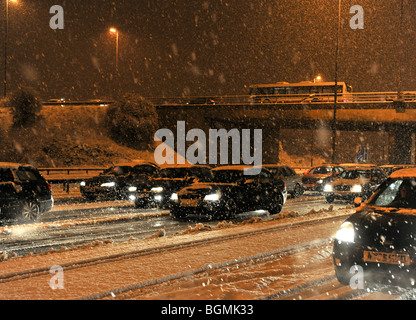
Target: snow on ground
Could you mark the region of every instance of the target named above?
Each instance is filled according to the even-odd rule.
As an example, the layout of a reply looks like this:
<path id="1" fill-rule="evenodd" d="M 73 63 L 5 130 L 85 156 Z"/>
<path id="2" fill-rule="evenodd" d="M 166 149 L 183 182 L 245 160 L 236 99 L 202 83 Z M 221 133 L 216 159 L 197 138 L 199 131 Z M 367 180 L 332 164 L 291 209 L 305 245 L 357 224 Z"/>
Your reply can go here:
<path id="1" fill-rule="evenodd" d="M 266 228 L 277 225 L 289 225 L 296 221 L 308 221 L 318 217 L 351 214 L 353 209 L 347 208 L 343 210 L 330 210 L 297 217 L 289 218 L 292 214 L 286 213 L 287 218 L 268 221 L 257 219 L 237 225 L 227 222 L 221 222 L 215 227 L 206 227 L 202 224 L 191 227 L 178 234 L 164 237 L 162 233 L 144 240 L 134 240 L 115 244 L 110 241 L 96 242 L 73 249 L 65 249 L 21 257 L 12 257 L 0 263 L 0 299 L 73 299 L 87 297 L 104 292 L 110 292 L 115 289 L 138 284 L 206 267 L 206 266 L 220 264 L 308 242 L 317 239 L 323 239 L 331 237 L 340 225 L 332 222 L 281 232 L 264 233 L 253 237 L 231 239 L 218 243 L 211 243 L 169 251 L 163 250 L 151 255 L 131 254 L 157 248 L 163 249 L 168 246 L 211 239 L 217 237 Z M 274 288 L 288 281 L 294 283 L 303 278 L 300 276 L 278 282 L 279 276 L 273 273 L 273 268 L 267 269 L 267 262 L 261 276 L 252 276 L 254 272 L 230 273 L 227 278 L 233 277 L 233 283 L 244 283 L 244 285 L 230 285 L 225 289 L 224 284 L 211 284 L 209 278 L 205 279 L 201 278 L 185 282 L 185 287 L 176 287 L 173 294 L 162 286 L 150 293 L 139 294 L 135 299 L 251 299 L 267 292 L 267 285 L 273 283 Z M 316 252 L 311 256 L 316 258 L 320 253 L 327 259 L 324 270 L 316 269 L 319 274 L 331 272 L 332 266 L 328 265 L 329 248 L 322 253 Z M 48 272 L 52 266 L 63 266 L 63 274 Z M 60 279 L 61 289 L 52 288 L 57 275 L 63 275 Z M 30 227 L 55 227 L 55 221 L 38 226 L 33 225 Z M 61 223 L 59 227 L 71 228 L 75 222 Z M 291 262 L 292 267 L 304 265 L 304 261 Z M 78 268 L 77 264 L 87 260 L 91 262 Z M 102 261 L 103 258 L 114 257 L 114 259 Z M 38 270 L 34 275 L 30 270 Z M 82 220 L 78 223 L 90 223 Z M 166 284 L 173 283 L 167 280 Z"/>

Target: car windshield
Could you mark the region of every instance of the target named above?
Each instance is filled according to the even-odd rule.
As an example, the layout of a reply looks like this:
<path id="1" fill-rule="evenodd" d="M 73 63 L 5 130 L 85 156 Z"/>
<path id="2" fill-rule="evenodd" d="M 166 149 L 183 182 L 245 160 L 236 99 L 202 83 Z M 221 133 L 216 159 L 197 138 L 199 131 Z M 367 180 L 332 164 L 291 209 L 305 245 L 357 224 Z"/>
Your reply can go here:
<path id="1" fill-rule="evenodd" d="M 410 179 L 389 179 L 381 185 L 379 189 L 375 194 L 370 200 L 368 204 L 378 207 L 386 207 L 401 208 L 416 209 L 416 178 Z"/>
<path id="2" fill-rule="evenodd" d="M 349 179 L 366 178 L 370 178 L 370 171 L 368 170 L 347 170 L 342 173 L 341 176 L 342 179 Z"/>
<path id="3" fill-rule="evenodd" d="M 132 168 L 128 166 L 114 166 L 107 169 L 101 174 L 106 175 L 113 175 L 117 176 L 122 175 L 126 175 L 131 172 Z"/>
<path id="4" fill-rule="evenodd" d="M 141 165 L 139 166 L 135 166 L 133 169 L 134 174 L 143 174 L 145 175 L 154 174 L 156 170 L 153 166 L 145 165 Z"/>
<path id="5" fill-rule="evenodd" d="M 36 181 L 40 178 L 39 176 L 33 169 L 29 168 L 19 168 L 16 172 L 16 174 L 18 177 L 20 181 Z"/>
<path id="6" fill-rule="evenodd" d="M 222 183 L 235 183 L 243 179 L 244 179 L 244 171 L 240 170 L 214 170 L 216 171 L 212 171 L 214 175 L 212 180 L 213 182 Z"/>
<path id="7" fill-rule="evenodd" d="M 207 181 L 205 182 L 211 181 L 212 177 L 211 171 L 207 168 L 200 168 L 196 167 L 190 168 L 183 168 L 177 167 L 179 168 L 166 168 L 161 170 L 159 176 L 157 176 L 161 178 L 174 179 L 184 179 L 190 177 L 194 177 L 201 181 Z"/>
<path id="8" fill-rule="evenodd" d="M 186 178 L 187 176 L 191 176 L 191 172 L 190 172 L 189 168 L 165 168 L 160 171 L 160 173 L 159 177 L 161 178 L 180 179 Z"/>
<path id="9" fill-rule="evenodd" d="M 330 167 L 318 167 L 311 169 L 309 173 L 310 174 L 328 174 L 332 172 L 332 168 Z"/>

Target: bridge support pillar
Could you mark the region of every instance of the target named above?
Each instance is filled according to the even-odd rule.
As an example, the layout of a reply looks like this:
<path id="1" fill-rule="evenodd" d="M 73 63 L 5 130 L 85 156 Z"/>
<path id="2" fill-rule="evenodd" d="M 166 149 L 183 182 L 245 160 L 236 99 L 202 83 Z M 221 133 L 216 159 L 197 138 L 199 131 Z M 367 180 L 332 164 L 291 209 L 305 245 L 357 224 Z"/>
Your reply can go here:
<path id="1" fill-rule="evenodd" d="M 414 131 L 413 127 L 406 125 L 396 125 L 390 129 L 390 133 L 392 144 L 389 149 L 390 149 L 389 156 L 389 162 L 392 164 L 412 164 L 412 156 Z"/>

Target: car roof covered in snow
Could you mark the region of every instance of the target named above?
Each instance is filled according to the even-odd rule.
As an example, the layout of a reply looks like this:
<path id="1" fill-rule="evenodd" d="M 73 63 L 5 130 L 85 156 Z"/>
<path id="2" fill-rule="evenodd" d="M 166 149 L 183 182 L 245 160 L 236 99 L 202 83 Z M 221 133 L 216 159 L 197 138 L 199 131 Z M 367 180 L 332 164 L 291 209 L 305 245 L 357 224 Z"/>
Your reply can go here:
<path id="1" fill-rule="evenodd" d="M 236 170 L 241 171 L 245 169 L 249 169 L 254 168 L 253 166 L 243 165 L 231 165 L 227 166 L 223 166 L 217 167 L 211 170 L 214 170 L 212 171 L 229 170 Z"/>
<path id="2" fill-rule="evenodd" d="M 18 168 L 23 166 L 24 167 L 33 167 L 28 164 L 17 163 L 7 162 L 0 162 L 0 168 Z"/>
<path id="3" fill-rule="evenodd" d="M 374 166 L 365 166 L 357 165 L 355 166 L 348 166 L 344 168 L 346 172 L 347 171 L 362 170 L 371 170 L 378 167 Z"/>
<path id="4" fill-rule="evenodd" d="M 408 168 L 406 169 L 401 169 L 394 172 L 389 176 L 392 178 L 416 178 L 416 168 Z"/>
<path id="5" fill-rule="evenodd" d="M 134 160 L 130 162 L 125 162 L 115 163 L 109 167 L 115 167 L 120 166 L 118 167 L 127 166 L 133 167 L 139 165 L 153 165 L 157 166 L 158 165 L 150 161 L 142 160 Z"/>
<path id="6" fill-rule="evenodd" d="M 263 164 L 262 167 L 267 168 L 279 168 L 284 166 L 285 167 L 290 167 L 289 165 L 283 164 Z"/>

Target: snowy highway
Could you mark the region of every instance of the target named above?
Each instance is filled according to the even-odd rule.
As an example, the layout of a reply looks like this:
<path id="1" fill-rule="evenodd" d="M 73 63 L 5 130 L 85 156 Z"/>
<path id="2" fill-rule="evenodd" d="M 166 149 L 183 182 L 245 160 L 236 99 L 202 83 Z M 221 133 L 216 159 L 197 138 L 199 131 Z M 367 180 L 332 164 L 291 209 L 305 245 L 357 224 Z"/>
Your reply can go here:
<path id="1" fill-rule="evenodd" d="M 39 299 L 53 299 L 190 300 L 259 300 L 350 299 L 391 299 L 412 296 L 413 292 L 404 289 L 377 287 L 358 290 L 342 285 L 336 280 L 332 260 L 332 237 L 341 224 L 354 210 L 351 206 L 341 202 L 329 205 L 319 195 L 305 195 L 300 198 L 288 200 L 280 217 L 270 216 L 266 211 L 246 213 L 231 221 L 206 221 L 202 219 L 183 221 L 173 219 L 168 212 L 155 209 L 137 209 L 128 201 L 106 201 L 93 203 L 76 201 L 58 204 L 53 211 L 42 216 L 41 221 L 26 225 L 3 225 L 0 229 L 0 244 L 3 260 L 0 264 L 0 298 Z M 51 265 L 62 268 L 65 281 L 62 290 L 52 290 L 49 282 L 52 276 L 50 271 Z"/>
<path id="2" fill-rule="evenodd" d="M 136 209 L 131 201 L 116 201 L 86 202 L 75 197 L 69 198 L 62 203 L 63 198 L 57 197 L 57 203 L 53 210 L 42 215 L 35 224 L 19 225 L 12 221 L 4 224 L 0 230 L 0 252 L 13 252 L 19 255 L 44 252 L 53 249 L 70 248 L 95 241 L 120 242 L 132 239 L 143 239 L 154 235 L 165 236 L 181 232 L 200 223 L 212 227 L 218 224 L 219 220 L 210 221 L 206 219 L 197 217 L 186 220 L 179 220 L 172 218 L 167 210 L 149 209 Z M 336 208 L 345 208 L 345 202 L 329 206 L 321 196 L 304 196 L 299 199 L 288 199 L 283 211 L 289 214 L 296 214 L 303 215 L 313 210 L 317 211 L 331 207 Z M 267 211 L 259 211 L 240 214 L 230 222 L 237 224 L 247 219 L 258 217 L 265 220 L 273 218 Z"/>

